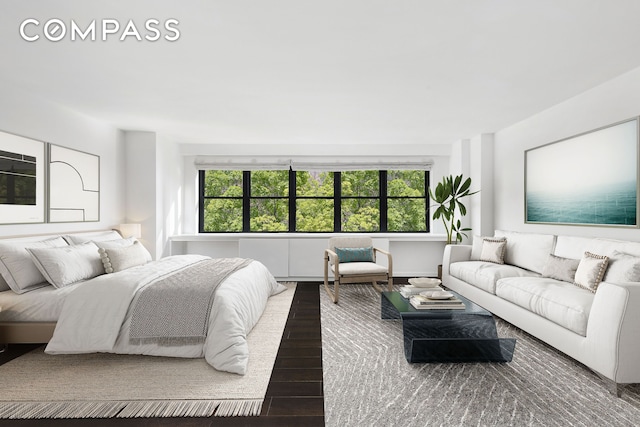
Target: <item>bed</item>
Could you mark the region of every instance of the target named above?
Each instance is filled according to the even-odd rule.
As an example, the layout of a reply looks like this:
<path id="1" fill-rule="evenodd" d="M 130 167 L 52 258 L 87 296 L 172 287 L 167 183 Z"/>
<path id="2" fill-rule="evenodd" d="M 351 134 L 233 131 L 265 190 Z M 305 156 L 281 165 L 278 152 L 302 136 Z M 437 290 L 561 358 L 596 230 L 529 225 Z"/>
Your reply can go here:
<path id="1" fill-rule="evenodd" d="M 265 266 L 258 261 L 235 258 L 215 259 L 198 255 L 176 255 L 153 261 L 140 242 L 133 238 L 124 239 L 115 231 L 97 232 L 0 240 L 0 343 L 48 343 L 45 351 L 50 354 L 105 352 L 193 358 L 204 357 L 210 365 L 219 370 L 241 374 L 245 374 L 249 357 L 246 336 L 260 318 L 269 297 L 287 288 L 278 284 Z"/>

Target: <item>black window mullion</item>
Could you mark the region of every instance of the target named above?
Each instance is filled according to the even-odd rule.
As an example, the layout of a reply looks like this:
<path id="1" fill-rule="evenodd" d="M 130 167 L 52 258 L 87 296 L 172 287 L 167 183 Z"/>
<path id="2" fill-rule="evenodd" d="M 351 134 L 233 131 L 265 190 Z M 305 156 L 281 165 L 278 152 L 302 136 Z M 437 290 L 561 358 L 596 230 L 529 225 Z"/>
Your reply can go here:
<path id="1" fill-rule="evenodd" d="M 297 189 L 296 172 L 292 170 L 289 170 L 289 195 L 288 199 L 289 203 L 289 232 L 296 232 L 296 223 Z"/>
<path id="2" fill-rule="evenodd" d="M 380 232 L 386 232 L 388 228 L 387 225 L 387 211 L 388 207 L 387 196 L 387 171 L 379 171 L 379 202 L 380 222 L 379 226 Z"/>
<path id="3" fill-rule="evenodd" d="M 205 223 L 204 218 L 205 191 L 205 171 L 200 169 L 199 174 L 200 197 L 199 200 L 199 232 L 202 233 L 204 232 L 204 227 Z"/>
<path id="4" fill-rule="evenodd" d="M 243 171 L 243 232 L 250 232 L 250 213 L 251 191 L 251 171 Z"/>
<path id="5" fill-rule="evenodd" d="M 342 198 L 341 189 L 341 172 L 334 172 L 334 232 L 339 232 L 342 230 L 341 225 L 342 225 L 341 216 L 341 202 Z"/>
<path id="6" fill-rule="evenodd" d="M 426 211 L 425 216 L 426 225 L 425 228 L 426 232 L 430 232 L 430 198 L 428 190 L 430 186 L 430 173 L 429 171 L 425 171 L 425 207 Z"/>

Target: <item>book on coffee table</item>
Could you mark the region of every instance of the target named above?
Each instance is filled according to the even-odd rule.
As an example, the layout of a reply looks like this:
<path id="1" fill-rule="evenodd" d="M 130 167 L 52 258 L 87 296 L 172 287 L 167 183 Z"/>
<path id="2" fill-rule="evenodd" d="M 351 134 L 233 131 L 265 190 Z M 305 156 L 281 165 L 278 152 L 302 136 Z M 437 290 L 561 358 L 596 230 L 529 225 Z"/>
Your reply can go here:
<path id="1" fill-rule="evenodd" d="M 464 303 L 459 299 L 455 297 L 452 297 L 448 299 L 430 299 L 421 295 L 415 295 L 410 297 L 410 303 L 414 308 L 419 309 L 464 309 L 465 307 Z"/>

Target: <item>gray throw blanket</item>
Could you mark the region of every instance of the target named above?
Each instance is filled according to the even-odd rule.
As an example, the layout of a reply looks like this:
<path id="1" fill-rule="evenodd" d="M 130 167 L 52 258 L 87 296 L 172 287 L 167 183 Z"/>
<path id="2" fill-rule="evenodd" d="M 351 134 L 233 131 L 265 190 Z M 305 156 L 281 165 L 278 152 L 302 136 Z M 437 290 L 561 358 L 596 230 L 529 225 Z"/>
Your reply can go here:
<path id="1" fill-rule="evenodd" d="M 203 343 L 206 337 L 213 298 L 218 287 L 228 276 L 251 263 L 252 259 L 232 258 L 220 258 L 201 261 L 175 273 L 164 277 L 152 283 L 141 290 L 132 310 L 130 330 L 130 344 L 146 343 L 154 343 L 166 346 Z"/>

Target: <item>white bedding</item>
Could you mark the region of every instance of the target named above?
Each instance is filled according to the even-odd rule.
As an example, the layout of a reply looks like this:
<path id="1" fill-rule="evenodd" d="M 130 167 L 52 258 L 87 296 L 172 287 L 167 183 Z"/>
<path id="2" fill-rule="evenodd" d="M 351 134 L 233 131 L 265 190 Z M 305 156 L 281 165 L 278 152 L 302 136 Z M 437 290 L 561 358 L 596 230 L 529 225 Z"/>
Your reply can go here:
<path id="1" fill-rule="evenodd" d="M 45 351 L 51 354 L 105 352 L 193 358 L 204 357 L 210 365 L 219 370 L 240 374 L 245 374 L 249 357 L 246 336 L 257 322 L 265 308 L 268 297 L 287 289 L 278 284 L 264 265 L 256 261 L 229 276 L 218 288 L 212 306 L 207 337 L 204 343 L 180 346 L 161 346 L 157 344 L 130 344 L 128 335 L 130 320 L 129 307 L 134 300 L 138 289 L 165 275 L 179 270 L 207 258 L 199 255 L 180 255 L 166 258 L 116 273 L 103 275 L 87 281 L 66 296 L 54 334 Z"/>
<path id="2" fill-rule="evenodd" d="M 0 312 L 0 321 L 5 322 L 57 322 L 66 296 L 82 283 L 78 283 L 61 289 L 57 289 L 52 286 L 47 286 L 27 292 L 22 294 L 18 294 L 10 290 L 0 292 L 0 306 L 2 309 Z"/>

